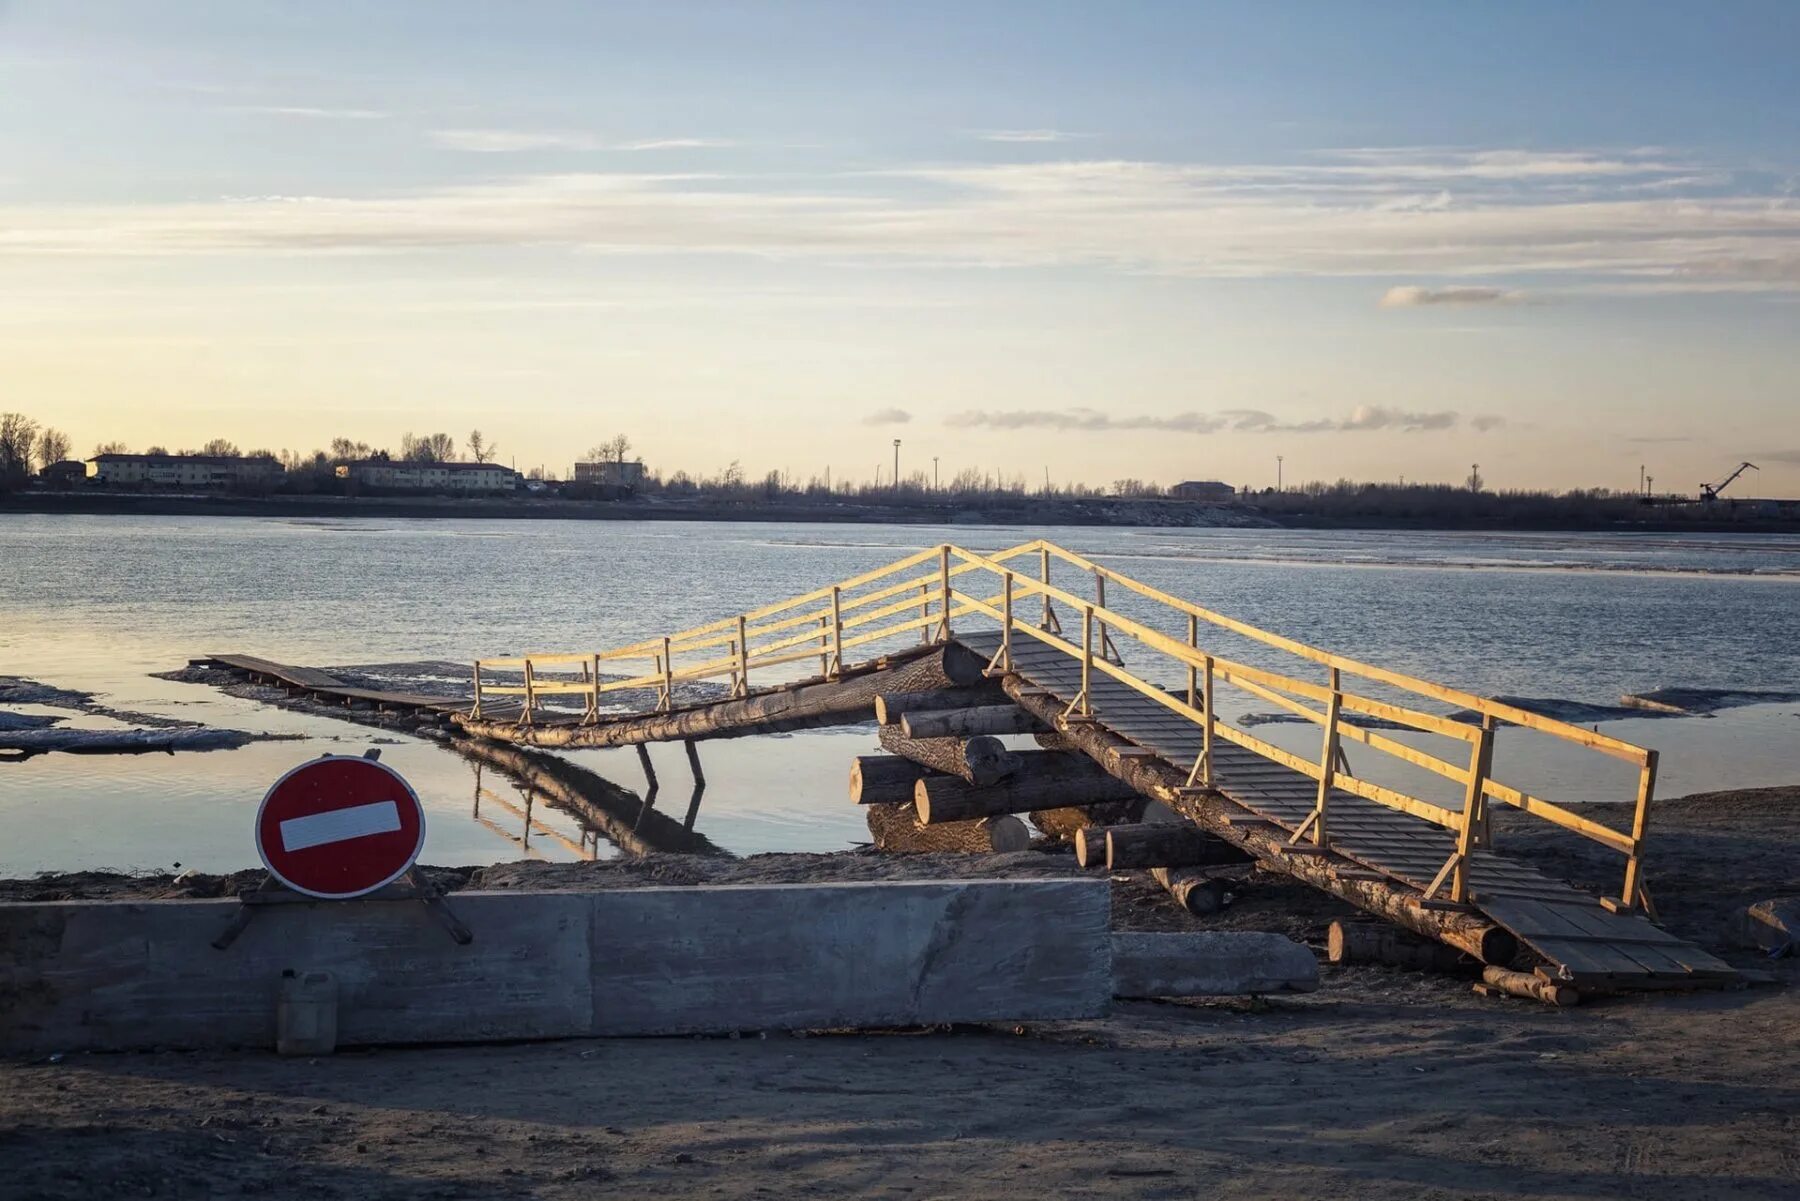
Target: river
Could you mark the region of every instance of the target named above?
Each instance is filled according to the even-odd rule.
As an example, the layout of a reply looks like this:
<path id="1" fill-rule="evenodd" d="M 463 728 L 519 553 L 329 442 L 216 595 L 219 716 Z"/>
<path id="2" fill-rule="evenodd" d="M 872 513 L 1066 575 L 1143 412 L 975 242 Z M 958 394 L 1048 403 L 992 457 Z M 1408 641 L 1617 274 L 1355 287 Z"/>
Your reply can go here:
<path id="1" fill-rule="evenodd" d="M 830 582 L 945 540 L 988 551 L 1042 536 L 1216 610 L 1310 643 L 1478 692 L 1613 706 L 1622 694 L 1665 686 L 1775 693 L 1800 687 L 1800 536 L 1545 534 L 801 525 L 726 523 L 28 516 L 0 517 L 0 673 L 91 692 L 111 706 L 236 729 L 300 735 L 219 752 L 116 757 L 51 754 L 0 765 L 0 876 L 82 868 L 219 870 L 253 863 L 247 832 L 261 792 L 289 766 L 319 752 L 354 753 L 383 738 L 384 759 L 412 780 L 430 815 L 425 861 L 451 865 L 615 851 L 582 838 L 578 821 L 536 800 L 527 826 L 524 797 L 490 770 L 479 785 L 472 765 L 438 744 L 152 678 L 201 654 L 236 651 L 309 666 L 468 659 L 529 649 L 597 649 L 697 624 Z M 850 757 L 874 748 L 873 727 L 702 744 L 708 784 L 696 828 L 731 852 L 837 849 L 868 836 L 844 789 Z M 1793 782 L 1800 776 L 1800 702 L 1738 699 L 1707 718 L 1609 717 L 1600 729 L 1664 751 L 1660 795 Z M 1614 797 L 1613 782 L 1560 758 L 1540 765 L 1564 795 Z M 644 782 L 632 751 L 585 751 L 566 757 L 640 793 Z M 678 747 L 651 748 L 664 787 L 658 808 L 686 809 L 687 768 Z"/>

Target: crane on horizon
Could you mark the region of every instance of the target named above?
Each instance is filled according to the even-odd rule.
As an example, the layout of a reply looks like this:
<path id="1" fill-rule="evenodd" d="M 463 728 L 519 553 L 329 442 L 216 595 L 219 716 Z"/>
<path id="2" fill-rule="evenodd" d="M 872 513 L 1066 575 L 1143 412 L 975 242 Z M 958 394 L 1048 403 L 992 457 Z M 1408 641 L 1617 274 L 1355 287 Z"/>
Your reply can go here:
<path id="1" fill-rule="evenodd" d="M 1718 499 L 1719 495 L 1730 485 L 1746 470 L 1761 470 L 1753 463 L 1744 461 L 1732 472 L 1717 484 L 1701 483 L 1700 488 L 1700 499 L 1704 502 L 1709 503 Z"/>

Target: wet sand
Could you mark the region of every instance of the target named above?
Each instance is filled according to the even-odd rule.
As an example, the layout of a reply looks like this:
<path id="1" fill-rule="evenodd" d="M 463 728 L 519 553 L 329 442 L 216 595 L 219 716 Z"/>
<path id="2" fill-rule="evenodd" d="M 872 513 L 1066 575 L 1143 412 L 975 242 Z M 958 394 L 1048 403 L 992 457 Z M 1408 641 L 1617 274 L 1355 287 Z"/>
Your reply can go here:
<path id="1" fill-rule="evenodd" d="M 317 1060 L 283 1060 L 265 1053 L 98 1055 L 0 1068 L 0 1197 L 166 1196 L 451 1197 L 1039 1197 L 1416 1198 L 1483 1197 L 1790 1198 L 1800 1194 L 1800 962 L 1768 961 L 1727 944 L 1730 913 L 1753 900 L 1800 893 L 1800 788 L 1708 795 L 1659 803 L 1651 883 L 1668 925 L 1744 965 L 1768 968 L 1784 988 L 1595 999 L 1572 1011 L 1472 996 L 1467 980 L 1370 967 L 1326 968 L 1319 993 L 1274 1001 L 1122 1003 L 1108 1020 L 938 1031 L 610 1041 L 348 1052 Z M 646 883 L 1073 871 L 1061 856 L 1028 853 L 989 860 L 776 855 L 734 861 L 672 855 L 596 864 L 499 864 L 445 880 L 477 887 L 604 887 Z M 1255 874 L 1226 914 L 1202 921 L 1177 912 L 1135 873 L 1115 885 L 1115 924 L 1127 928 L 1265 928 L 1321 945 L 1325 923 L 1348 912 L 1329 898 Z M 181 889 L 229 888 L 231 878 L 79 877 L 9 882 L 0 895 L 162 895 Z M 1618 860 L 1558 834 L 1512 829 L 1502 837 L 1578 884 L 1613 883 Z"/>

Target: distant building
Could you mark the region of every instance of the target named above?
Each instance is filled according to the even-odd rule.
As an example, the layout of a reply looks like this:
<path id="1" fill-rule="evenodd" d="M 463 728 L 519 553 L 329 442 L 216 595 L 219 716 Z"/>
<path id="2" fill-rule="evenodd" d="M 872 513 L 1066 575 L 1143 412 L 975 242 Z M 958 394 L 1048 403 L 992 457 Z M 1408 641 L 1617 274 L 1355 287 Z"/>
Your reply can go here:
<path id="1" fill-rule="evenodd" d="M 67 489 L 82 486 L 88 475 L 88 464 L 78 460 L 64 460 L 47 466 L 42 470 L 40 478 L 45 486 L 55 489 Z"/>
<path id="2" fill-rule="evenodd" d="M 335 469 L 338 478 L 350 481 L 360 488 L 375 491 L 414 492 L 499 493 L 515 491 L 520 478 L 517 472 L 505 466 L 489 463 L 456 463 L 399 461 L 387 459 L 370 459 L 341 464 Z"/>
<path id="3" fill-rule="evenodd" d="M 578 462 L 574 465 L 573 482 L 578 484 L 635 489 L 642 484 L 645 474 L 645 464 L 641 461 L 602 460 L 595 462 Z"/>
<path id="4" fill-rule="evenodd" d="M 1175 485 L 1170 490 L 1170 495 L 1177 499 L 1216 502 L 1226 502 L 1235 499 L 1237 493 L 1234 487 L 1226 483 L 1218 481 L 1186 481 Z"/>
<path id="5" fill-rule="evenodd" d="M 283 465 L 272 457 L 109 453 L 94 456 L 86 462 L 85 474 L 102 485 L 130 487 L 223 488 L 266 486 L 280 479 L 284 473 Z"/>

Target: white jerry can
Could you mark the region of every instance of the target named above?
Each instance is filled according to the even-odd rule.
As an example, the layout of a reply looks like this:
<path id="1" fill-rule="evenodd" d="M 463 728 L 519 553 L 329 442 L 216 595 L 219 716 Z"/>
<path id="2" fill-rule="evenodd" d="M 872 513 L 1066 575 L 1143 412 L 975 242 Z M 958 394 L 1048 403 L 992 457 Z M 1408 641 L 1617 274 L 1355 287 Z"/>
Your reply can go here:
<path id="1" fill-rule="evenodd" d="M 336 1049 L 338 984 L 330 972 L 287 969 L 282 972 L 276 1012 L 276 1051 L 282 1055 L 329 1055 Z"/>

